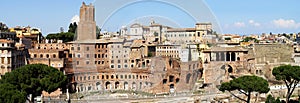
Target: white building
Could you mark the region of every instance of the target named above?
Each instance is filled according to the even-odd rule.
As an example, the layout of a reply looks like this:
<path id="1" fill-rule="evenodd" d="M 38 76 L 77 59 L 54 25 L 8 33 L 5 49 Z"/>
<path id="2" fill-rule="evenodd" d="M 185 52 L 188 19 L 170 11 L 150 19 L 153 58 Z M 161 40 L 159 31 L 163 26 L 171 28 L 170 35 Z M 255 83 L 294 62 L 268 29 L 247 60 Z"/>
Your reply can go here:
<path id="1" fill-rule="evenodd" d="M 126 47 L 124 46 L 125 40 L 126 39 L 111 39 L 109 42 L 108 46 L 109 50 L 109 55 L 110 60 L 109 64 L 111 69 L 128 69 L 129 67 L 129 57 L 130 47 Z"/>
<path id="2" fill-rule="evenodd" d="M 210 35 L 212 34 L 212 24 L 210 23 L 197 23 L 195 27 L 196 28 L 181 28 L 167 29 L 166 34 L 166 39 L 171 42 L 174 43 L 180 43 L 178 44 L 187 43 L 199 43 L 203 41 L 203 36 Z"/>

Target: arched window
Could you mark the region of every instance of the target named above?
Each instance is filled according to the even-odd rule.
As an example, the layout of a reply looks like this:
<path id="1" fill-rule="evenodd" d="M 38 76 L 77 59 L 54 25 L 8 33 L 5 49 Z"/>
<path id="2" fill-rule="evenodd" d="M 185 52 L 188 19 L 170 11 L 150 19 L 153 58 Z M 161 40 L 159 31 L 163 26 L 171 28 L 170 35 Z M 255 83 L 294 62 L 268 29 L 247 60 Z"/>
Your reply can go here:
<path id="1" fill-rule="evenodd" d="M 189 74 L 191 73 L 187 74 L 186 79 L 186 83 L 188 84 L 190 80 L 191 74 Z"/>

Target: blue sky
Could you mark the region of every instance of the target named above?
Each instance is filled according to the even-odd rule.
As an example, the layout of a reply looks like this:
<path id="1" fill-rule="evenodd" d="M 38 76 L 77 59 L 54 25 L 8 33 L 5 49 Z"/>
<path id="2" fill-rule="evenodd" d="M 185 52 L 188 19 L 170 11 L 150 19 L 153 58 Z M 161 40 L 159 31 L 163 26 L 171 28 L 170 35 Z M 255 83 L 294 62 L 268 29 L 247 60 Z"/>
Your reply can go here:
<path id="1" fill-rule="evenodd" d="M 286 1 L 280 0 L 207 0 L 164 0 L 167 2 L 158 2 L 154 0 L 133 3 L 135 0 L 96 0 L 96 2 L 93 0 L 54 0 L 49 1 L 35 0 L 2 0 L 0 8 L 0 22 L 6 23 L 9 27 L 20 26 L 29 26 L 41 28 L 44 35 L 53 32 L 58 32 L 60 27 L 63 27 L 66 31 L 70 22 L 72 21 L 72 18 L 79 14 L 79 9 L 83 1 L 84 1 L 88 4 L 93 2 L 96 7 L 96 19 L 98 25 L 102 25 L 104 30 L 115 31 L 123 25 L 127 25 L 133 22 L 145 22 L 146 19 L 153 18 L 159 22 L 170 26 L 181 27 L 194 27 L 195 22 L 213 22 L 217 31 L 223 33 L 246 34 L 256 34 L 273 32 L 274 33 L 283 33 L 300 32 L 300 9 L 297 8 L 300 2 L 299 0 L 290 0 Z M 176 26 L 173 24 L 179 24 Z"/>

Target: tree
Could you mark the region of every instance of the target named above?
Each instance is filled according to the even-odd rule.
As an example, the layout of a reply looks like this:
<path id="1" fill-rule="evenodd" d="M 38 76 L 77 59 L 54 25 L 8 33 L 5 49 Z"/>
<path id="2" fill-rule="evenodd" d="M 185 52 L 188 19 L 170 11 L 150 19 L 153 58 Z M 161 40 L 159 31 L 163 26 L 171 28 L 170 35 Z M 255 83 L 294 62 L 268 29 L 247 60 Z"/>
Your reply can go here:
<path id="1" fill-rule="evenodd" d="M 75 33 L 77 28 L 77 23 L 75 21 L 74 23 L 70 23 L 68 32 Z"/>
<path id="2" fill-rule="evenodd" d="M 222 83 L 220 87 L 219 86 L 219 90 L 223 92 L 227 91 L 235 97 L 236 97 L 241 100 L 245 102 L 250 103 L 251 96 L 251 92 L 267 93 L 270 89 L 269 90 L 269 85 L 267 81 L 261 77 L 255 76 L 241 76 L 243 77 L 236 78 L 228 82 L 226 82 Z M 247 96 L 247 99 L 244 99 L 232 93 L 232 91 L 234 91 L 236 90 L 243 94 Z"/>
<path id="3" fill-rule="evenodd" d="M 280 80 L 284 81 L 285 84 L 287 88 L 286 98 L 286 102 L 289 103 L 289 100 L 296 86 L 299 82 L 300 78 L 300 66 L 283 65 L 273 68 L 272 73 L 276 80 Z"/>
<path id="4" fill-rule="evenodd" d="M 249 37 L 247 37 L 243 39 L 242 42 L 246 42 L 253 41 L 256 43 L 260 42 L 255 38 Z"/>
<path id="5" fill-rule="evenodd" d="M 281 103 L 280 99 L 278 97 L 275 101 L 275 99 L 272 95 L 268 95 L 266 99 L 265 103 Z"/>
<path id="6" fill-rule="evenodd" d="M 66 85 L 66 76 L 61 72 L 55 68 L 42 64 L 29 64 L 31 65 L 26 65 L 19 68 L 11 72 L 5 74 L 1 80 L 0 81 L 1 85 L 12 85 L 10 90 L 4 93 L 8 94 L 6 95 L 0 95 L 1 97 L 0 98 L 3 98 L 8 95 L 12 96 L 12 99 L 15 95 L 14 94 L 9 92 L 15 91 L 13 92 L 17 93 L 21 93 L 14 98 L 18 98 L 21 97 L 25 98 L 30 101 L 35 97 L 39 95 L 41 95 L 42 91 L 51 92 L 55 91 L 59 88 L 64 88 Z M 27 98 L 31 93 L 32 97 L 33 98 Z"/>
<path id="7" fill-rule="evenodd" d="M 6 26 L 7 25 L 1 22 L 0 23 L 0 31 L 8 31 L 8 27 Z"/>
<path id="8" fill-rule="evenodd" d="M 26 93 L 22 91 L 18 91 L 16 87 L 16 86 L 13 85 L 8 83 L 1 83 L 0 86 L 0 101 L 4 103 L 24 103 L 26 100 Z"/>
<path id="9" fill-rule="evenodd" d="M 74 33 L 68 32 L 60 32 L 62 33 L 48 34 L 46 37 L 46 39 L 49 39 L 62 40 L 63 42 L 67 42 L 75 40 L 74 39 Z"/>

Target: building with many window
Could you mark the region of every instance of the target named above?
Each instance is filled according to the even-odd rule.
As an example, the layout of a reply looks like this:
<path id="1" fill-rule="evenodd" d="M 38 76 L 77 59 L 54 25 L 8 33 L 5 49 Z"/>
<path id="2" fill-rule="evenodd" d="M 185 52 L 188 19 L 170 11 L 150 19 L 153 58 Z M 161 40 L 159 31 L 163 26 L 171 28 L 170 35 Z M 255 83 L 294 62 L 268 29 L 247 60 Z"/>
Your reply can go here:
<path id="1" fill-rule="evenodd" d="M 0 30 L 0 69 L 0 80 L 5 73 L 10 72 L 13 70 L 18 68 L 19 67 L 24 66 L 27 62 L 28 52 L 25 48 L 25 46 L 17 41 L 16 37 L 16 33 L 8 32 L 1 32 Z"/>
<path id="2" fill-rule="evenodd" d="M 183 44 L 184 43 L 199 43 L 203 42 L 203 38 L 202 37 L 206 35 L 211 35 L 212 31 L 212 24 L 210 23 L 197 23 L 195 27 L 196 28 L 175 28 L 167 29 L 166 34 L 166 40 L 167 40 L 173 43 Z"/>

